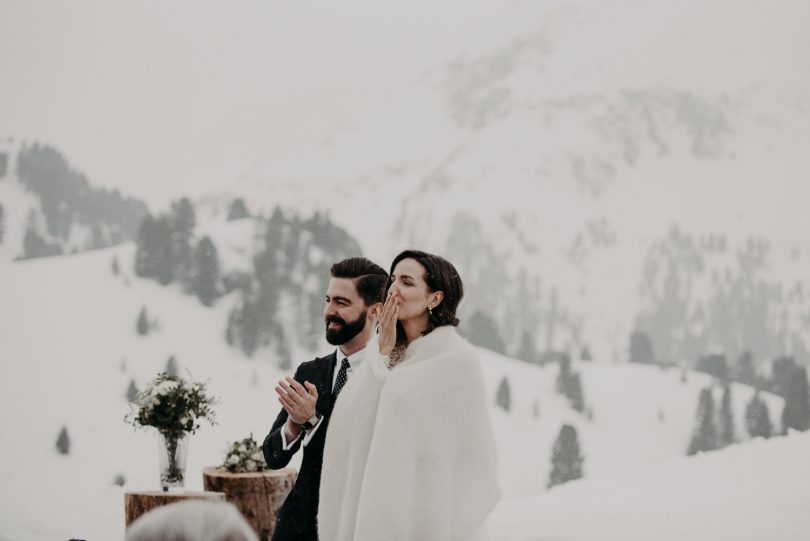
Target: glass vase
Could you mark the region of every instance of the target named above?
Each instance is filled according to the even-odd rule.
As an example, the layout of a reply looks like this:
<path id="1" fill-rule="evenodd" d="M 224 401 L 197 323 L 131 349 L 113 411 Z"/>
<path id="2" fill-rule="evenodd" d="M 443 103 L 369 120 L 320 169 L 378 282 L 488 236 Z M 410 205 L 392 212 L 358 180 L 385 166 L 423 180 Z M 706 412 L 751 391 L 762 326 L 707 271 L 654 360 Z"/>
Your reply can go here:
<path id="1" fill-rule="evenodd" d="M 182 492 L 184 489 L 184 485 L 189 439 L 188 432 L 179 438 L 172 438 L 158 432 L 158 444 L 159 470 L 161 486 L 164 492 Z"/>

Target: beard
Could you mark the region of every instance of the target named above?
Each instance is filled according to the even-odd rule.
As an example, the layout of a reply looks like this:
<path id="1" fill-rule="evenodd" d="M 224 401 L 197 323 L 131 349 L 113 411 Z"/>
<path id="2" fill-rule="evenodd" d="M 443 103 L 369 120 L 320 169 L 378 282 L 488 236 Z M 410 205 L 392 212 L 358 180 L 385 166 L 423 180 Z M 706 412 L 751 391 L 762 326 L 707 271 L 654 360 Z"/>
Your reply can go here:
<path id="1" fill-rule="evenodd" d="M 329 344 L 338 346 L 344 344 L 352 339 L 360 333 L 365 327 L 367 310 L 364 310 L 355 321 L 347 322 L 337 316 L 333 317 L 325 318 L 326 328 L 326 339 Z M 332 329 L 329 328 L 329 323 L 335 323 L 340 325 L 340 327 Z"/>

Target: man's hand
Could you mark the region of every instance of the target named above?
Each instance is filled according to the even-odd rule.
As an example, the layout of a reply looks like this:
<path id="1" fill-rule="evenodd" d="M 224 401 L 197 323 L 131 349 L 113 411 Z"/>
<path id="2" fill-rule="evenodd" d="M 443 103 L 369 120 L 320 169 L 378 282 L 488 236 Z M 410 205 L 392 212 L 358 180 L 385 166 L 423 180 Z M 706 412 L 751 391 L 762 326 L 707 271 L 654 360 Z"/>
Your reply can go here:
<path id="1" fill-rule="evenodd" d="M 317 387 L 305 380 L 304 386 L 290 377 L 286 377 L 284 380 L 280 380 L 279 385 L 274 388 L 279 396 L 279 401 L 288 414 L 289 418 L 296 424 L 301 425 L 314 415 L 316 414 L 316 405 L 318 396 Z"/>
<path id="2" fill-rule="evenodd" d="M 379 338 L 378 340 L 380 353 L 385 356 L 390 356 L 396 342 L 396 326 L 399 307 L 399 297 L 397 293 L 389 295 L 387 299 L 382 312 L 379 323 Z"/>

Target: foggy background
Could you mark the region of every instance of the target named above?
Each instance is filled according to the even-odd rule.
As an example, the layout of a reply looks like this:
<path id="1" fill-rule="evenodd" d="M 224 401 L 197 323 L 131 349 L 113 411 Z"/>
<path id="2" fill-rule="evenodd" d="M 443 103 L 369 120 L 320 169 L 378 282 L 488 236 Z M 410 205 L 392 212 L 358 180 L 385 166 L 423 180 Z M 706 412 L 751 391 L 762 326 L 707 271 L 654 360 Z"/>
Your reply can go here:
<path id="1" fill-rule="evenodd" d="M 362 254 L 385 267 L 406 246 L 442 254 L 457 266 L 466 285 L 459 331 L 480 348 L 499 448 L 504 498 L 489 520 L 494 539 L 805 539 L 810 531 L 806 481 L 810 472 L 808 365 L 810 358 L 810 174 L 809 6 L 799 0 L 672 2 L 639 0 L 286 4 L 279 2 L 0 2 L 0 479 L 0 539 L 119 538 L 123 535 L 123 491 L 157 488 L 154 435 L 124 425 L 132 394 L 169 365 L 204 381 L 221 397 L 218 425 L 192 437 L 189 488 L 200 489 L 195 470 L 221 462 L 226 443 L 252 435 L 261 441 L 277 413 L 272 385 L 301 362 L 326 352 L 321 311 L 331 262 Z M 581 475 L 559 477 L 560 464 L 577 464 Z"/>

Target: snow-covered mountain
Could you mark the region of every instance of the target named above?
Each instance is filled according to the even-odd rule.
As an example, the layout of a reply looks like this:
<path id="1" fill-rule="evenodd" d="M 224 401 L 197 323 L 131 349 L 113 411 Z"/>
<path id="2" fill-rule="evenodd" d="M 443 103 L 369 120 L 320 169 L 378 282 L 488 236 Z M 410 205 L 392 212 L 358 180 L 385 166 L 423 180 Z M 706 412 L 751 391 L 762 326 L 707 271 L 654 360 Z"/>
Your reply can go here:
<path id="1" fill-rule="evenodd" d="M 516 2 L 505 5 L 497 33 L 488 33 L 461 53 L 451 47 L 436 51 L 434 65 L 381 104 L 357 109 L 354 118 L 246 171 L 235 191 L 259 211 L 280 204 L 306 212 L 325 210 L 360 241 L 365 253 L 384 263 L 406 245 L 441 253 L 457 264 L 468 285 L 467 311 L 482 310 L 494 317 L 508 343 L 518 344 L 522 334 L 542 335 L 553 318 L 558 329 L 552 343 L 537 343 L 538 349 L 563 349 L 586 344 L 604 357 L 621 357 L 647 300 L 640 295 L 650 254 L 675 228 L 695 241 L 720 236 L 728 249 L 720 272 L 742 273 L 735 255 L 752 239 L 765 239 L 769 248 L 761 279 L 784 290 L 809 287 L 806 270 L 810 253 L 806 149 L 810 147 L 810 99 L 807 68 L 800 65 L 797 47 L 810 42 L 796 21 L 806 6 L 787 0 L 766 13 L 753 2 L 719 1 L 686 5 L 659 1 L 616 0 L 605 2 Z M 765 357 L 794 353 L 805 361 L 810 339 L 810 313 L 806 301 L 795 311 L 774 298 L 769 313 L 796 312 L 788 326 L 802 347 L 774 346 L 757 352 Z M 711 301 L 711 290 L 690 291 L 690 312 Z M 695 362 L 676 349 L 664 352 L 669 363 Z M 778 30 L 783 40 L 758 40 L 757 34 Z M 222 210 L 234 192 L 208 202 Z M 710 337 L 705 341 L 736 352 L 737 348 Z M 784 330 L 774 323 L 766 331 L 777 335 Z"/>
<path id="2" fill-rule="evenodd" d="M 46 145 L 20 143 L 12 139 L 0 141 L 0 262 L 71 253 L 108 246 L 133 239 L 147 210 L 144 202 L 128 197 L 122 197 L 118 191 L 94 188 L 80 171 L 75 170 L 57 150 Z"/>
<path id="3" fill-rule="evenodd" d="M 123 245 L 93 252 L 0 265 L 3 308 L 1 335 L 4 375 L 0 380 L 0 474 L 5 487 L 0 496 L 0 538 L 33 540 L 58 538 L 117 539 L 123 534 L 122 491 L 154 488 L 158 484 L 155 435 L 134 431 L 122 421 L 128 409 L 126 394 L 130 381 L 140 388 L 174 356 L 182 371 L 189 370 L 195 380 L 208 380 L 211 392 L 220 397 L 216 427 L 205 427 L 191 441 L 188 488 L 201 488 L 201 468 L 221 462 L 227 444 L 251 433 L 261 440 L 278 410 L 272 387 L 283 374 L 271 357 L 249 359 L 222 339 L 227 312 L 237 298 L 230 294 L 208 309 L 175 285 L 164 287 L 133 275 L 134 246 Z M 684 382 L 680 370 L 604 362 L 576 362 L 574 368 L 582 375 L 585 399 L 590 415 L 577 414 L 554 389 L 558 371 L 555 364 L 541 368 L 480 350 L 499 448 L 504 499 L 493 518 L 495 539 L 543 539 L 546 531 L 523 512 L 534 505 L 563 505 L 569 487 L 546 490 L 552 444 L 563 422 L 577 426 L 585 460 L 585 478 L 572 487 L 584 500 L 599 498 L 611 487 L 644 487 L 652 471 L 664 486 L 673 479 L 692 479 L 679 485 L 683 491 L 701 492 L 697 471 L 713 470 L 709 460 L 685 458 L 699 391 L 712 383 L 708 375 L 689 372 Z M 717 466 L 713 482 L 750 474 L 750 469 L 797 472 L 790 480 L 778 472 L 786 494 L 794 495 L 803 481 L 795 455 L 806 449 L 807 437 L 793 435 L 780 442 L 760 443 L 753 454 L 732 447 L 711 454 Z M 736 528 L 772 505 L 771 493 L 754 494 L 737 515 L 722 514 L 728 528 Z M 736 436 L 742 443 L 749 438 L 744 428 L 744 408 L 754 391 L 749 386 L 732 386 Z M 156 330 L 143 337 L 136 332 L 136 316 L 145 305 Z M 509 411 L 496 407 L 495 393 L 505 378 L 511 390 Z M 789 528 L 805 528 L 807 513 L 796 498 Z M 58 455 L 54 444 L 63 425 L 71 441 L 69 455 Z M 776 425 L 783 399 L 764 393 Z M 623 530 L 618 515 L 611 515 L 607 537 L 618 537 Z M 672 498 L 661 498 L 659 507 L 648 501 L 657 518 L 672 507 Z M 562 539 L 585 539 L 577 528 L 566 537 L 563 523 L 554 523 Z M 230 224 L 231 231 L 208 232 L 222 241 L 244 224 Z M 747 458 L 720 465 L 726 455 Z M 297 363 L 313 353 L 294 351 Z M 724 509 L 737 508 L 734 499 L 719 504 Z M 111 271 L 111 260 L 119 261 L 119 274 Z M 122 488 L 113 483 L 119 474 L 126 480 Z M 40 520 L 43 507 L 49 510 L 48 522 Z M 695 526 L 693 539 L 706 539 Z M 239 266 L 238 250 L 229 264 Z M 521 516 L 509 526 L 505 517 Z M 329 350 L 322 339 L 317 351 Z M 801 539 L 790 534 L 789 529 L 783 539 Z M 627 512 L 617 504 L 616 513 Z"/>

